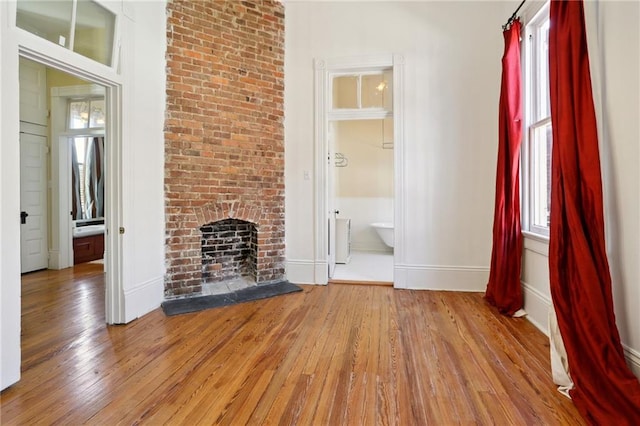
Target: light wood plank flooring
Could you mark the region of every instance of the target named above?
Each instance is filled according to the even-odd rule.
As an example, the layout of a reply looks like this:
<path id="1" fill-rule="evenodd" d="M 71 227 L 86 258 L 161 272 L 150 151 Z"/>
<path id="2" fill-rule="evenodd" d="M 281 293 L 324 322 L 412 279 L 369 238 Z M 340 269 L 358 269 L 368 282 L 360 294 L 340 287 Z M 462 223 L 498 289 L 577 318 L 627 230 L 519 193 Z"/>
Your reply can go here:
<path id="1" fill-rule="evenodd" d="M 23 277 L 22 320 L 23 380 L 1 393 L 1 423 L 5 425 L 24 424 L 113 424 L 342 425 L 579 425 L 584 424 L 571 402 L 558 393 L 551 381 L 547 339 L 524 319 L 507 319 L 486 305 L 480 294 L 397 290 L 389 287 L 357 285 L 304 286 L 302 292 L 244 304 L 167 318 L 159 309 L 125 326 L 104 326 L 104 288 L 101 265 L 84 264 L 62 272 L 43 271 Z"/>

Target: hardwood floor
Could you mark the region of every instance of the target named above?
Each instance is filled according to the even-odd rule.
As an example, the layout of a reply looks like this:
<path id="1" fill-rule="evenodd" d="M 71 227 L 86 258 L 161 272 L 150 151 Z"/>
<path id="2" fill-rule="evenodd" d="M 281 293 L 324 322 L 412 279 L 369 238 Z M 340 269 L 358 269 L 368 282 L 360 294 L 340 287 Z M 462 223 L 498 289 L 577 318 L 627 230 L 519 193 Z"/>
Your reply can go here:
<path id="1" fill-rule="evenodd" d="M 551 381 L 547 339 L 524 319 L 507 319 L 488 307 L 480 294 L 397 290 L 390 287 L 357 285 L 303 286 L 302 292 L 244 304 L 167 318 L 159 309 L 125 326 L 104 326 L 104 291 L 101 265 L 84 264 L 62 272 L 46 271 L 26 275 L 23 280 L 22 317 L 23 380 L 1 393 L 1 424 L 115 424 L 390 425 L 442 425 L 467 424 L 528 425 L 584 424 L 572 403 L 557 392 Z"/>

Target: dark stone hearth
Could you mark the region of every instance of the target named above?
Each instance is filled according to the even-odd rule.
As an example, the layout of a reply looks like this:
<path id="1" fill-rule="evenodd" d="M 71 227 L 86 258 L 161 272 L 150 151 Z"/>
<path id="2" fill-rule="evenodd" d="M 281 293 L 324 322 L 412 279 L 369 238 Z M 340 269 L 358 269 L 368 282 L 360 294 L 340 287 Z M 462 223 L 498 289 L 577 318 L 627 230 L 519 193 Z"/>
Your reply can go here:
<path id="1" fill-rule="evenodd" d="M 166 315 L 169 316 L 199 311 L 224 306 L 268 298 L 289 293 L 302 291 L 301 288 L 287 281 L 275 282 L 277 283 L 266 284 L 254 287 L 242 289 L 232 293 L 194 297 L 179 299 L 169 300 L 162 303 L 162 308 Z"/>

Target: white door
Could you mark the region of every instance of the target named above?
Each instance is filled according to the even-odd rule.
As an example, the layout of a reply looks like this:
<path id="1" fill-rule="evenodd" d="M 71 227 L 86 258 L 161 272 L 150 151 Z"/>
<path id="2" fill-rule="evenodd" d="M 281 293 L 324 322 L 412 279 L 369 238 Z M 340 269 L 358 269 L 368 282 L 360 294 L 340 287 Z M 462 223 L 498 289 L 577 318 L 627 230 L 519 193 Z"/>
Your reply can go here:
<path id="1" fill-rule="evenodd" d="M 19 64 L 20 102 L 20 121 L 44 126 L 48 126 L 47 119 L 48 112 L 47 103 L 47 92 L 46 69 L 44 65 L 25 59 L 21 57 Z"/>
<path id="2" fill-rule="evenodd" d="M 25 133 L 20 133 L 20 154 L 21 170 L 20 174 L 21 244 L 21 273 L 47 268 L 48 262 L 47 217 L 46 137 Z"/>

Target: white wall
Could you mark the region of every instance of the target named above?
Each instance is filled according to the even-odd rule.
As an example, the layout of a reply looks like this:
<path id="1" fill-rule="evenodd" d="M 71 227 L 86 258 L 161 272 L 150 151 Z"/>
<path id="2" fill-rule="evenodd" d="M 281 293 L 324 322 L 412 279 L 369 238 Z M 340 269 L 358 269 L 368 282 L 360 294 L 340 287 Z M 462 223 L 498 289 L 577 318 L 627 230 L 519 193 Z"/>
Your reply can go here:
<path id="1" fill-rule="evenodd" d="M 497 2 L 289 2 L 285 6 L 285 133 L 286 225 L 288 277 L 293 282 L 314 282 L 313 269 L 314 259 L 322 254 L 314 253 L 315 212 L 314 207 L 314 127 L 313 60 L 377 54 L 401 54 L 405 60 L 404 125 L 404 160 L 400 172 L 405 184 L 400 194 L 406 206 L 402 219 L 403 224 L 404 246 L 396 249 L 395 281 L 400 287 L 485 290 L 490 256 L 497 145 L 497 107 L 499 95 L 502 46 L 501 26 L 504 22 L 504 4 Z M 310 172 L 311 179 L 305 180 L 305 172 Z"/>
<path id="2" fill-rule="evenodd" d="M 347 161 L 345 167 L 334 167 L 336 188 L 334 208 L 340 211 L 339 218 L 351 218 L 351 248 L 355 251 L 376 251 L 387 252 L 392 251 L 382 241 L 370 224 L 376 222 L 393 222 L 393 209 L 394 205 L 393 194 L 394 181 L 393 168 L 394 153 L 392 149 L 383 149 L 383 120 L 347 120 L 333 123 L 335 130 L 335 151 L 343 154 Z M 392 140 L 391 136 L 386 140 Z"/>
<path id="3" fill-rule="evenodd" d="M 600 130 L 599 137 L 600 141 L 605 209 L 607 252 L 611 270 L 615 312 L 617 324 L 626 353 L 636 375 L 640 376 L 640 273 L 640 175 L 638 167 L 640 159 L 640 31 L 637 24 L 640 17 L 640 3 L 633 2 L 601 1 L 585 3 L 585 13 L 594 95 Z M 525 249 L 523 257 L 523 283 L 525 287 L 525 307 L 531 321 L 547 332 L 547 315 L 551 302 L 548 271 L 548 244 L 528 238 L 525 242 Z"/>
<path id="4" fill-rule="evenodd" d="M 18 380 L 20 376 L 20 250 L 18 249 L 20 240 L 18 214 L 19 216 L 19 186 L 14 183 L 19 180 L 19 155 L 18 134 L 19 130 L 18 61 L 17 55 L 7 58 L 2 53 L 7 49 L 8 37 L 7 18 L 4 5 L 0 3 L 0 156 L 0 216 L 0 390 Z M 4 119 L 13 112 L 15 119 L 9 122 Z M 10 76 L 15 76 L 11 84 L 5 84 Z"/>
<path id="5" fill-rule="evenodd" d="M 164 176 L 164 114 L 166 102 L 166 75 L 165 71 L 166 31 L 166 5 L 164 1 L 141 2 L 125 2 L 125 9 L 130 8 L 129 19 L 124 32 L 123 60 L 122 73 L 127 76 L 123 90 L 123 209 L 122 214 L 125 231 L 123 242 L 123 278 L 125 301 L 125 323 L 130 321 L 158 307 L 164 298 L 165 253 Z"/>
<path id="6" fill-rule="evenodd" d="M 28 45 L 31 49 L 76 67 L 83 68 L 93 75 L 100 75 L 122 85 L 122 190 L 117 222 L 126 229 L 122 237 L 122 274 L 115 277 L 124 308 L 120 317 L 122 322 L 128 322 L 159 306 L 163 298 L 164 262 L 164 208 L 163 185 L 164 143 L 163 131 L 165 96 L 165 2 L 134 2 L 110 3 L 125 12 L 121 25 L 122 45 L 120 71 L 118 75 L 106 68 L 55 45 L 23 35 L 14 28 L 15 3 L 0 2 L 0 100 L 0 206 L 0 321 L 0 388 L 4 388 L 18 380 L 20 372 L 20 330 L 19 185 L 18 112 L 18 44 Z"/>

